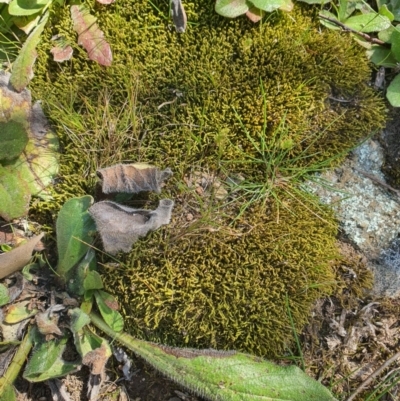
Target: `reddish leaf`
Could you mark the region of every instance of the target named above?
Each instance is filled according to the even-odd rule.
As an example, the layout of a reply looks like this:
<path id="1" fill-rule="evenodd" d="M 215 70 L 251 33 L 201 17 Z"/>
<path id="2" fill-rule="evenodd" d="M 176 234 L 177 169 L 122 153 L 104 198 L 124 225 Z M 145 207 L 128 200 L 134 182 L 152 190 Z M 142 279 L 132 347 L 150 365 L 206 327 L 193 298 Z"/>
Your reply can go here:
<path id="1" fill-rule="evenodd" d="M 64 47 L 62 47 L 58 45 L 56 45 L 49 51 L 53 54 L 54 60 L 54 61 L 59 62 L 61 62 L 66 61 L 71 59 L 73 52 L 73 51 L 72 47 L 68 45 Z"/>
<path id="2" fill-rule="evenodd" d="M 104 38 L 104 33 L 99 28 L 96 22 L 96 18 L 90 14 L 86 7 L 82 6 L 74 5 L 71 8 L 71 16 L 74 23 L 74 29 L 78 34 L 78 44 L 83 46 L 86 50 L 90 59 L 97 62 L 102 65 L 106 66 L 110 66 L 112 62 L 112 54 L 110 46 Z"/>
<path id="3" fill-rule="evenodd" d="M 103 4 L 110 4 L 114 2 L 116 0 L 97 0 L 98 3 Z"/>

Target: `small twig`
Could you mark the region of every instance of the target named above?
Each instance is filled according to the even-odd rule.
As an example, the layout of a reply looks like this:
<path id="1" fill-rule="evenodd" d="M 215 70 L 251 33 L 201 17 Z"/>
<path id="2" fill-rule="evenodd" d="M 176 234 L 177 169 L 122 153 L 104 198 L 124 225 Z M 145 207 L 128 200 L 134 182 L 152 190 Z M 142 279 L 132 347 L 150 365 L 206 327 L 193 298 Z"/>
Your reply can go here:
<path id="1" fill-rule="evenodd" d="M 327 96 L 329 97 L 327 98 L 338 102 L 345 103 L 349 103 L 353 101 L 354 99 L 349 100 L 343 99 L 339 99 L 331 96 Z"/>
<path id="2" fill-rule="evenodd" d="M 384 46 L 389 46 L 388 44 L 381 40 L 377 38 L 374 38 L 367 34 L 353 29 L 347 26 L 343 23 L 333 18 L 327 17 L 323 15 L 319 14 L 319 17 L 340 27 L 345 31 L 351 32 L 363 38 L 369 42 L 373 44 L 376 44 Z"/>
<path id="3" fill-rule="evenodd" d="M 346 401 L 351 401 L 366 387 L 378 376 L 379 376 L 381 372 L 394 362 L 399 358 L 400 358 L 400 351 L 390 358 L 379 368 L 370 375 L 352 394 L 348 397 Z"/>

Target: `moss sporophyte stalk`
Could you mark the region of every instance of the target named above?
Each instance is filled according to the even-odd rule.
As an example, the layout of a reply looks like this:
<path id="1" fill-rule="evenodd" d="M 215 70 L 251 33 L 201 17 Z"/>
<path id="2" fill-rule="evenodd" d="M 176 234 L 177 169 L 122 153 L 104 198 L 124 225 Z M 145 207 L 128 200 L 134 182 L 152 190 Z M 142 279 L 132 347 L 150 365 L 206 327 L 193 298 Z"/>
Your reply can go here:
<path id="1" fill-rule="evenodd" d="M 337 164 L 346 151 L 364 137 L 382 126 L 385 117 L 383 100 L 367 85 L 370 69 L 361 49 L 337 32 L 321 30 L 311 8 L 299 5 L 289 14 L 277 11 L 256 26 L 245 18 L 225 19 L 214 12 L 215 1 L 185 2 L 188 23 L 186 33 L 178 35 L 168 19 L 168 2 L 121 0 L 106 7 L 88 2 L 113 51 L 113 65 L 105 68 L 88 61 L 86 53 L 76 45 L 74 58 L 61 64 L 54 63 L 48 55 L 52 45 L 48 38 L 56 34 L 74 38 L 67 8 L 54 6 L 41 43 L 32 89 L 36 97 L 43 99 L 43 105 L 59 136 L 64 152 L 61 156 L 60 179 L 54 188 L 56 204 L 38 202 L 32 211 L 46 219 L 46 211 L 54 214 L 68 197 L 95 193 L 96 169 L 119 163 L 145 162 L 163 169 L 169 167 L 175 173 L 159 194 L 133 199 L 133 207 L 155 208 L 161 198 L 175 199 L 171 223 L 137 242 L 130 253 L 118 255 L 119 267 L 113 270 L 105 268 L 103 279 L 108 290 L 119 299 L 126 323 L 126 330 L 135 336 L 168 344 L 232 349 L 270 356 L 279 354 L 294 341 L 286 303 L 286 296 L 297 331 L 307 320 L 311 306 L 318 297 L 333 291 L 335 285 L 331 262 L 340 258 L 336 246 L 337 224 L 331 212 L 304 193 L 300 197 L 298 185 L 303 176 L 298 170 Z M 265 188 L 265 182 L 271 183 L 265 196 L 248 200 L 239 184 L 223 201 L 187 184 L 197 171 L 216 176 L 225 184 L 235 176 Z"/>

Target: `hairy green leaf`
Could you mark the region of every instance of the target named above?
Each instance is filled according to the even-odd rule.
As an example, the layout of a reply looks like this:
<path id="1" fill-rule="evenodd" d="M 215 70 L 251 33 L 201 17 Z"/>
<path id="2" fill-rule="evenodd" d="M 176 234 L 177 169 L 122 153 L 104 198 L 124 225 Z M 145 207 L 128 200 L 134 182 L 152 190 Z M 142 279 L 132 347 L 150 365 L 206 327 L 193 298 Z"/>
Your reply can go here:
<path id="1" fill-rule="evenodd" d="M 38 382 L 64 376 L 77 370 L 80 364 L 77 362 L 71 362 L 63 360 L 62 356 L 65 350 L 68 339 L 65 335 L 61 338 L 48 341 L 35 330 L 32 330 L 35 345 L 33 351 L 32 357 L 29 359 L 22 377 L 31 382 Z"/>
<path id="2" fill-rule="evenodd" d="M 115 310 L 117 307 L 117 303 L 114 297 L 106 292 L 97 289 L 94 293 L 97 305 L 102 316 L 104 320 L 108 325 L 112 329 L 117 332 L 121 331 L 123 329 L 124 323 L 123 319 L 120 313 Z"/>
<path id="3" fill-rule="evenodd" d="M 53 0 L 11 0 L 8 9 L 10 15 L 19 16 L 26 16 L 38 13 L 49 3 Z"/>
<path id="4" fill-rule="evenodd" d="M 307 376 L 304 372 L 295 366 L 280 366 L 260 358 L 241 353 L 212 350 L 181 349 L 159 345 L 136 339 L 124 333 L 115 333 L 103 322 L 99 316 L 91 313 L 90 318 L 97 327 L 144 359 L 165 375 L 203 397 L 213 401 L 316 401 L 336 401 L 329 390 L 316 381 Z"/>
<path id="5" fill-rule="evenodd" d="M 225 17 L 234 18 L 246 13 L 249 10 L 250 6 L 247 0 L 217 0 L 216 2 L 215 9 L 217 13 Z"/>
<path id="6" fill-rule="evenodd" d="M 400 107 L 400 75 L 399 73 L 392 81 L 389 86 L 388 86 L 386 95 L 389 102 L 393 107 Z"/>
<path id="7" fill-rule="evenodd" d="M 57 267 L 57 271 L 63 280 L 68 280 L 70 271 L 83 257 L 87 252 L 94 239 L 94 233 L 96 230 L 94 222 L 87 211 L 93 202 L 92 196 L 84 196 L 79 198 L 72 198 L 65 203 L 60 211 L 56 222 L 57 242 L 58 254 L 59 258 Z"/>
<path id="8" fill-rule="evenodd" d="M 20 92 L 28 85 L 33 76 L 33 66 L 37 57 L 36 47 L 40 40 L 40 36 L 48 19 L 49 15 L 47 11 L 43 16 L 42 19 L 26 40 L 17 58 L 14 62 L 12 68 L 12 74 L 10 80 L 10 82 L 15 89 Z"/>
<path id="9" fill-rule="evenodd" d="M 104 33 L 99 28 L 96 22 L 96 18 L 90 14 L 88 9 L 83 5 L 73 5 L 71 8 L 71 17 L 74 23 L 74 29 L 78 35 L 78 44 L 83 46 L 87 52 L 90 59 L 104 66 L 110 66 L 112 62 L 112 54 L 110 46 L 104 37 Z"/>
<path id="10" fill-rule="evenodd" d="M 366 33 L 373 32 L 377 32 L 389 28 L 391 24 L 390 20 L 385 16 L 373 12 L 371 13 L 358 15 L 350 17 L 343 23 L 350 28 L 354 29 L 354 30 Z"/>

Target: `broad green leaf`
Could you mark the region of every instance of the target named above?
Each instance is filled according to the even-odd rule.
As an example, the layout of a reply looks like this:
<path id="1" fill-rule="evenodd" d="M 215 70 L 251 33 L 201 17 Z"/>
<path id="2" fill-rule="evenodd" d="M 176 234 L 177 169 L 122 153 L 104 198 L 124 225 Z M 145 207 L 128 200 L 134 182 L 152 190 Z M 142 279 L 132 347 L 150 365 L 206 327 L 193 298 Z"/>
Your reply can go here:
<path id="1" fill-rule="evenodd" d="M 215 11 L 222 16 L 230 18 L 234 18 L 244 14 L 249 10 L 250 6 L 246 0 L 217 0 L 215 6 Z"/>
<path id="2" fill-rule="evenodd" d="M 70 274 L 70 278 L 67 283 L 68 290 L 70 294 L 79 296 L 83 295 L 86 289 L 85 284 L 85 280 L 89 273 L 96 268 L 97 264 L 96 259 L 95 252 L 93 249 L 89 248 L 84 258 L 71 270 Z"/>
<path id="3" fill-rule="evenodd" d="M 392 36 L 393 32 L 396 28 L 395 27 L 391 25 L 390 27 L 386 29 L 379 32 L 378 33 L 378 38 L 383 41 L 387 43 L 392 43 Z"/>
<path id="4" fill-rule="evenodd" d="M 84 196 L 79 198 L 72 198 L 65 203 L 59 213 L 56 223 L 58 258 L 57 273 L 61 276 L 63 280 L 68 280 L 70 271 L 83 257 L 87 252 L 94 239 L 94 235 L 96 228 L 93 220 L 87 211 L 93 202 L 92 196 Z"/>
<path id="5" fill-rule="evenodd" d="M 81 330 L 86 325 L 90 323 L 90 319 L 88 315 L 85 313 L 79 308 L 75 308 L 71 310 L 70 309 L 69 314 L 71 318 L 71 324 L 70 324 L 72 333 L 75 333 Z"/>
<path id="6" fill-rule="evenodd" d="M 21 156 L 15 163 L 13 167 L 21 177 L 25 180 L 32 195 L 36 195 L 44 199 L 51 199 L 45 189 L 51 183 L 53 178 L 58 172 L 59 167 L 58 160 L 58 153 L 59 143 L 56 134 L 51 131 L 49 131 L 40 138 L 34 137 L 31 136 L 26 147 L 24 152 Z"/>
<path id="7" fill-rule="evenodd" d="M 15 390 L 13 386 L 14 385 L 8 384 L 10 385 L 6 385 L 2 391 L 0 393 L 0 401 L 14 401 L 18 400 L 16 398 Z"/>
<path id="8" fill-rule="evenodd" d="M 2 146 L 0 148 L 0 161 L 13 159 L 17 157 L 21 154 L 25 147 L 28 141 L 28 137 L 27 126 L 23 122 L 12 120 L 5 122 L 0 122 L 0 138 Z"/>
<path id="9" fill-rule="evenodd" d="M 15 303 L 9 306 L 6 311 L 4 315 L 4 322 L 8 324 L 14 324 L 26 319 L 35 315 L 39 311 L 36 309 L 32 309 L 34 310 L 29 309 L 29 301 L 20 301 L 22 302 Z"/>
<path id="10" fill-rule="evenodd" d="M 64 336 L 60 339 L 55 339 L 48 341 L 35 330 L 33 331 L 34 341 L 35 344 L 31 358 L 29 359 L 22 377 L 31 382 L 38 382 L 64 376 L 75 371 L 79 368 L 80 363 L 76 362 L 63 361 L 62 356 L 65 350 L 68 339 L 68 337 Z"/>
<path id="11" fill-rule="evenodd" d="M 291 11 L 293 7 L 293 3 L 289 0 L 249 0 L 254 6 L 262 10 L 269 12 L 271 12 L 278 9 L 281 9 L 285 11 Z"/>
<path id="12" fill-rule="evenodd" d="M 7 169 L 0 165 L 0 216 L 7 221 L 20 217 L 26 214 L 27 212 L 31 196 L 30 192 L 26 184 L 18 175 L 14 174 Z"/>
<path id="13" fill-rule="evenodd" d="M 90 14 L 88 9 L 83 5 L 73 5 L 71 8 L 71 17 L 74 23 L 74 29 L 78 35 L 78 44 L 83 46 L 87 52 L 90 59 L 104 66 L 110 66 L 112 62 L 112 54 L 110 46 L 104 37 L 104 33 L 99 28 L 96 22 L 96 18 Z"/>
<path id="14" fill-rule="evenodd" d="M 0 283 L 0 306 L 2 306 L 8 303 L 10 299 L 8 289 L 7 287 Z"/>
<path id="15" fill-rule="evenodd" d="M 388 87 L 387 90 L 386 96 L 390 104 L 394 107 L 400 107 L 400 75 L 397 75 L 392 81 Z"/>
<path id="16" fill-rule="evenodd" d="M 95 349 L 100 347 L 103 341 L 105 340 L 89 330 L 82 328 L 81 330 L 74 332 L 74 341 L 76 349 L 82 358 L 89 352 Z"/>
<path id="17" fill-rule="evenodd" d="M 8 9 L 10 15 L 19 16 L 26 16 L 38 13 L 49 3 L 53 0 L 11 0 Z"/>
<path id="18" fill-rule="evenodd" d="M 202 350 L 168 347 L 136 339 L 125 333 L 115 333 L 105 324 L 99 316 L 92 313 L 90 317 L 93 323 L 112 338 L 131 350 L 144 359 L 162 373 L 192 391 L 212 401 L 336 401 L 331 393 L 321 384 L 308 376 L 296 366 L 280 366 L 260 358 L 233 351 Z"/>
<path id="19" fill-rule="evenodd" d="M 392 44 L 391 48 L 393 56 L 395 57 L 396 61 L 400 62 L 400 30 L 399 32 L 398 28 L 395 28 L 392 33 L 391 40 Z"/>
<path id="20" fill-rule="evenodd" d="M 377 32 L 389 28 L 391 24 L 390 20 L 385 16 L 373 12 L 371 13 L 358 15 L 350 17 L 343 23 L 350 28 L 354 29 L 354 30 L 366 33 L 373 32 Z"/>
<path id="21" fill-rule="evenodd" d="M 372 49 L 366 51 L 366 53 L 371 62 L 372 62 L 378 66 L 381 66 L 388 67 L 392 68 L 396 66 L 397 62 L 395 58 L 392 53 L 391 49 L 385 48 L 381 46 L 375 45 L 370 48 Z"/>
<path id="22" fill-rule="evenodd" d="M 25 42 L 12 66 L 12 74 L 10 80 L 10 82 L 15 89 L 19 92 L 25 88 L 33 77 L 33 66 L 37 56 L 36 47 L 40 41 L 40 36 L 43 31 L 49 15 L 47 11 L 43 16 L 41 21 L 28 37 Z"/>
<path id="23" fill-rule="evenodd" d="M 105 292 L 97 289 L 94 293 L 97 305 L 102 316 L 104 320 L 115 332 L 119 332 L 123 329 L 124 323 L 123 319 L 120 313 L 115 310 L 117 307 L 117 303 L 114 297 L 109 294 Z"/>
<path id="24" fill-rule="evenodd" d="M 100 274 L 96 271 L 89 271 L 85 279 L 84 280 L 84 286 L 85 290 L 103 289 L 103 283 Z"/>
<path id="25" fill-rule="evenodd" d="M 395 20 L 394 19 L 394 17 L 393 13 L 390 12 L 387 6 L 388 5 L 384 5 L 379 8 L 379 14 L 385 16 L 391 21 Z"/>

